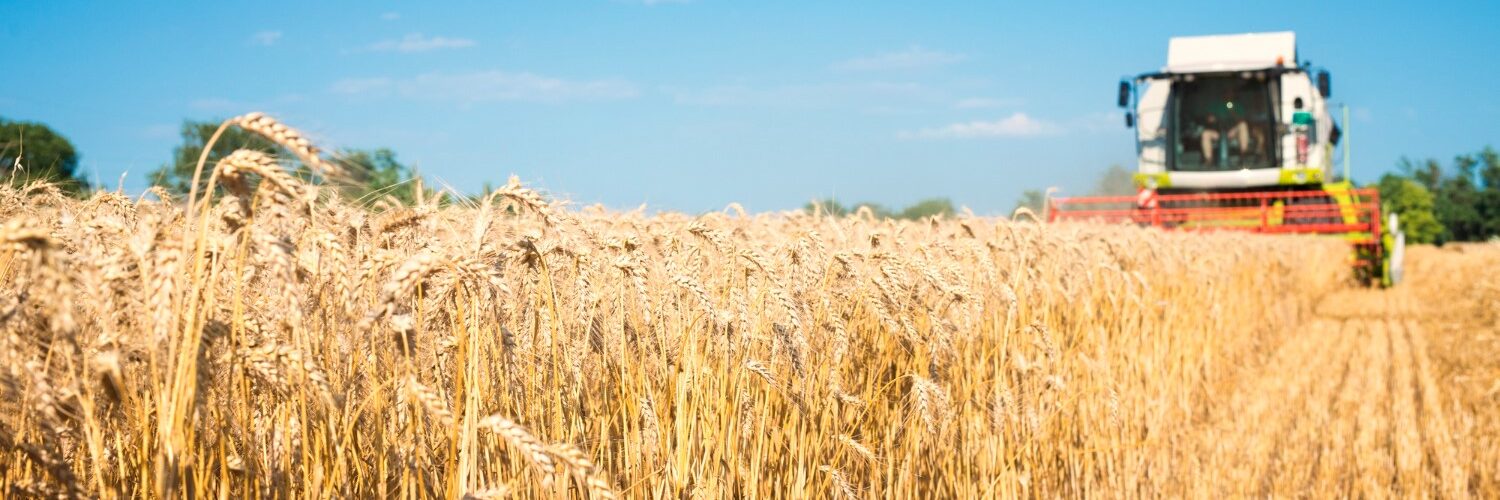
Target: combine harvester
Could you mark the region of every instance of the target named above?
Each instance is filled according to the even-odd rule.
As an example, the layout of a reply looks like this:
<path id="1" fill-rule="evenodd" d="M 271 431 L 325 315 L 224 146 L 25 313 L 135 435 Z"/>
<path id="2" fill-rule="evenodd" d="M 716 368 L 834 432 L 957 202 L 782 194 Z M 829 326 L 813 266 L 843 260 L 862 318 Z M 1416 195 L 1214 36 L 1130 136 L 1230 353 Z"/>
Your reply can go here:
<path id="1" fill-rule="evenodd" d="M 1384 219 L 1377 190 L 1355 188 L 1349 181 L 1350 146 L 1344 141 L 1344 176 L 1333 179 L 1333 154 L 1343 132 L 1329 114 L 1330 75 L 1298 59 L 1293 32 L 1171 38 L 1166 68 L 1120 82 L 1117 105 L 1126 109 L 1125 126 L 1137 128 L 1138 171 L 1136 196 L 1049 198 L 1046 217 L 1049 221 L 1082 220 L 1140 224 L 1176 230 L 1216 231 L 1221 230 L 1322 235 L 1343 238 L 1352 245 L 1351 262 L 1358 280 L 1388 286 L 1399 280 L 1403 242 L 1394 213 Z"/>

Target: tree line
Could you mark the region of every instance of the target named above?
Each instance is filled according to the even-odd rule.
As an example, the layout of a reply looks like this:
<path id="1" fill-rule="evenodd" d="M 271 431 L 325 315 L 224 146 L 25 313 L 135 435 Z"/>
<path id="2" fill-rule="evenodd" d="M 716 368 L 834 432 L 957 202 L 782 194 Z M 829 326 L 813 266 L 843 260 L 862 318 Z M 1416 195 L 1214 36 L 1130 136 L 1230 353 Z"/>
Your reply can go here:
<path id="1" fill-rule="evenodd" d="M 72 195 L 84 196 L 94 188 L 78 170 L 79 154 L 68 140 L 44 124 L 33 122 L 13 121 L 0 118 L 0 182 L 19 188 L 36 181 L 45 181 Z M 369 149 L 341 149 L 331 153 L 332 160 L 351 173 L 352 181 L 335 186 L 343 196 L 368 202 L 380 199 L 408 204 L 416 200 L 417 189 L 423 189 L 414 169 L 398 161 L 395 152 L 387 148 Z M 147 175 L 148 182 L 176 194 L 187 194 L 190 190 L 194 172 L 206 142 L 218 128 L 220 122 L 187 120 L 180 126 L 181 143 L 175 147 L 169 160 Z M 228 127 L 209 151 L 206 168 L 210 168 L 221 158 L 237 150 L 248 149 L 270 154 L 287 162 L 292 171 L 310 180 L 311 172 L 295 161 L 295 156 L 270 140 L 235 127 Z"/>
<path id="2" fill-rule="evenodd" d="M 1397 213 L 1410 243 L 1440 243 L 1455 241 L 1480 241 L 1500 238 L 1500 154 L 1491 146 L 1477 152 L 1457 155 L 1447 168 L 1437 159 L 1414 160 L 1402 157 L 1395 172 L 1385 173 L 1376 184 L 1385 209 Z M 34 181 L 48 181 L 66 193 L 82 196 L 94 188 L 78 170 L 79 154 L 67 139 L 42 123 L 0 119 L 0 181 L 18 188 Z M 392 149 L 343 149 L 333 152 L 332 158 L 352 173 L 354 181 L 336 186 L 344 196 L 367 202 L 382 199 L 410 205 L 422 187 L 415 170 L 399 161 Z M 175 193 L 187 193 L 206 140 L 217 130 L 219 122 L 186 120 L 181 126 L 181 143 L 174 148 L 171 159 L 147 175 L 149 182 Z M 914 219 L 955 214 L 955 204 L 946 197 L 924 199 L 899 210 L 868 201 L 847 205 L 834 198 L 814 200 L 803 209 L 839 216 L 866 210 L 881 218 Z M 231 126 L 223 133 L 208 155 L 208 165 L 238 149 L 252 149 L 287 159 L 296 158 L 268 139 Z M 1090 195 L 1127 195 L 1135 192 L 1130 171 L 1116 164 L 1104 171 Z M 1026 190 L 1017 204 L 1040 214 L 1046 198 L 1041 190 Z M 294 171 L 309 174 L 302 166 L 289 162 Z"/>
<path id="3" fill-rule="evenodd" d="M 1383 204 L 1390 210 L 1398 213 L 1408 241 L 1422 243 L 1443 243 L 1453 241 L 1480 241 L 1500 239 L 1500 153 L 1488 146 L 1477 152 L 1457 155 L 1446 169 L 1437 159 L 1414 160 L 1402 157 L 1396 171 L 1383 175 L 1377 183 Z"/>
<path id="4" fill-rule="evenodd" d="M 1107 168 L 1096 181 L 1094 186 L 1086 196 L 1129 196 L 1137 193 L 1132 172 L 1119 165 L 1115 164 Z M 1024 208 L 1039 216 L 1043 214 L 1046 203 L 1046 193 L 1039 189 L 1026 189 L 1022 193 L 1012 211 Z"/>
<path id="5" fill-rule="evenodd" d="M 936 197 L 920 200 L 904 208 L 898 209 L 889 208 L 881 204 L 872 202 L 862 202 L 851 205 L 846 205 L 834 198 L 830 198 L 815 200 L 804 205 L 804 210 L 825 215 L 840 216 L 856 214 L 862 210 L 868 210 L 875 218 L 887 218 L 913 220 L 918 220 L 933 216 L 949 216 L 955 213 L 955 207 L 951 199 L 944 197 Z"/>
<path id="6" fill-rule="evenodd" d="M 19 188 L 33 181 L 46 181 L 73 195 L 84 196 L 93 188 L 78 170 L 78 153 L 64 137 L 41 123 L 0 120 L 0 181 Z M 353 181 L 335 186 L 343 196 L 365 203 L 380 199 L 407 204 L 412 203 L 421 187 L 419 177 L 414 169 L 398 161 L 395 152 L 387 148 L 370 149 L 343 149 L 333 152 L 331 159 L 352 173 Z M 190 192 L 193 175 L 205 144 L 218 128 L 220 121 L 186 120 L 180 128 L 181 142 L 173 150 L 169 161 L 146 175 L 150 185 L 161 186 L 176 195 Z M 805 209 L 833 215 L 853 214 L 864 208 L 880 218 L 919 219 L 935 215 L 946 216 L 955 213 L 954 203 L 948 198 L 928 198 L 900 210 L 869 202 L 847 205 L 831 198 L 808 203 Z M 285 160 L 293 172 L 311 180 L 311 172 L 294 161 L 296 157 L 263 136 L 230 126 L 217 139 L 207 157 L 207 165 L 211 167 L 221 158 L 241 149 L 260 151 Z M 487 184 L 482 191 L 488 193 L 491 189 Z"/>

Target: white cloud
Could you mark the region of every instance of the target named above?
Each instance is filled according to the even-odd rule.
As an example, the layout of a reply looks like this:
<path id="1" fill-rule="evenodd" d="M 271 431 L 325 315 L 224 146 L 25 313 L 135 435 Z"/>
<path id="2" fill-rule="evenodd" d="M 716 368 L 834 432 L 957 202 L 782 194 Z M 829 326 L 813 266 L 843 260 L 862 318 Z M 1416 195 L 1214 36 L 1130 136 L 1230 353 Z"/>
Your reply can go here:
<path id="1" fill-rule="evenodd" d="M 401 15 L 397 12 L 386 12 L 380 15 L 380 19 L 388 21 L 392 21 L 400 19 Z"/>
<path id="2" fill-rule="evenodd" d="M 875 71 L 919 69 L 943 66 L 960 62 L 966 59 L 964 55 L 927 49 L 920 46 L 912 46 L 903 50 L 862 57 L 854 58 L 836 63 L 831 67 L 836 70 L 847 71 Z"/>
<path id="3" fill-rule="evenodd" d="M 445 49 L 451 49 L 471 47 L 478 44 L 474 40 L 461 38 L 451 38 L 439 36 L 428 37 L 420 33 L 410 33 L 399 39 L 384 40 L 368 46 L 366 50 L 376 52 L 389 52 L 414 53 Z"/>
<path id="4" fill-rule="evenodd" d="M 903 139 L 971 139 L 1021 137 L 1030 137 L 1055 134 L 1062 131 L 1057 125 L 1033 118 L 1024 113 L 1018 112 L 1007 117 L 992 121 L 974 121 L 952 124 L 940 127 L 901 132 L 897 136 Z"/>
<path id="5" fill-rule="evenodd" d="M 611 79 L 575 81 L 523 72 L 517 73 L 492 70 L 467 73 L 428 73 L 409 78 L 394 79 L 384 77 L 343 79 L 330 86 L 333 92 L 346 95 L 375 97 L 394 96 L 413 99 L 459 102 L 465 104 L 505 101 L 553 102 L 591 100 L 611 100 L 631 98 L 639 95 L 638 89 L 629 82 Z"/>
<path id="6" fill-rule="evenodd" d="M 254 34 L 250 37 L 250 43 L 254 45 L 265 46 L 271 46 L 278 42 L 284 33 L 277 31 L 261 31 Z"/>

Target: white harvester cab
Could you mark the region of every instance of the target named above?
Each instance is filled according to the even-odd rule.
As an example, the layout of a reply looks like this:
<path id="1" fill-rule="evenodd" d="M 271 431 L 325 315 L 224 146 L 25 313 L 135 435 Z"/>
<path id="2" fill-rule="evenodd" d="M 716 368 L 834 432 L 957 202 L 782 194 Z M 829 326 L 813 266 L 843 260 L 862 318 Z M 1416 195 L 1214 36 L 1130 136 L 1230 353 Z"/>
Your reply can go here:
<path id="1" fill-rule="evenodd" d="M 1142 74 L 1120 82 L 1119 106 L 1127 108 L 1126 126 L 1137 126 L 1139 168 L 1135 179 L 1141 188 L 1165 193 L 1279 189 L 1315 189 L 1332 178 L 1334 147 L 1341 133 L 1329 110 L 1330 80 L 1327 70 L 1316 70 L 1298 57 L 1294 32 L 1175 37 L 1169 41 L 1167 64 L 1160 71 Z"/>

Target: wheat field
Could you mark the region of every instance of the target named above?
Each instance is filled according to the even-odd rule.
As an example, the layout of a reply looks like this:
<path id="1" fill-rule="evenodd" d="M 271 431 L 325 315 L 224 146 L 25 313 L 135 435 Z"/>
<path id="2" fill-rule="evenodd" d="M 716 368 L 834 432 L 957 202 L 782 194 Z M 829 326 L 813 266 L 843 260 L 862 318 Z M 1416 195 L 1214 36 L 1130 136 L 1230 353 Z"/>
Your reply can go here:
<path id="1" fill-rule="evenodd" d="M 1052 225 L 964 215 L 913 222 L 799 213 L 748 214 L 736 207 L 700 215 L 569 207 L 516 181 L 479 198 L 420 196 L 415 206 L 347 201 L 267 155 L 245 151 L 203 168 L 203 190 L 179 201 L 158 190 L 137 198 L 106 191 L 78 201 L 43 183 L 0 191 L 0 488 L 12 497 L 533 498 L 906 498 L 1322 496 L 1493 497 L 1500 493 L 1500 336 L 1500 245 L 1412 249 L 1407 284 L 1385 292 L 1350 284 L 1347 246 L 1336 240 L 1230 234 L 1182 234 L 1119 226 Z M 323 178 L 337 180 L 339 168 L 293 130 L 257 114 L 230 123 L 274 138 Z"/>

